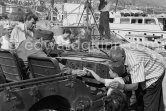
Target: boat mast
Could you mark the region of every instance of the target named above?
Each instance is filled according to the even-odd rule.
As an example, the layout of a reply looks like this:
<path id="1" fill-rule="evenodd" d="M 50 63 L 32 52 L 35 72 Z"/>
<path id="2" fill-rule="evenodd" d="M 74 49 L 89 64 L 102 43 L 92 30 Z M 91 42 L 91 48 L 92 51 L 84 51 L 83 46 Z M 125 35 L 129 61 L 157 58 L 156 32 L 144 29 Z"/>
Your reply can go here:
<path id="1" fill-rule="evenodd" d="M 116 13 L 119 0 L 116 0 L 115 12 Z"/>
<path id="2" fill-rule="evenodd" d="M 54 0 L 51 0 L 51 6 L 50 11 L 51 21 L 53 21 L 53 14 L 54 4 Z"/>

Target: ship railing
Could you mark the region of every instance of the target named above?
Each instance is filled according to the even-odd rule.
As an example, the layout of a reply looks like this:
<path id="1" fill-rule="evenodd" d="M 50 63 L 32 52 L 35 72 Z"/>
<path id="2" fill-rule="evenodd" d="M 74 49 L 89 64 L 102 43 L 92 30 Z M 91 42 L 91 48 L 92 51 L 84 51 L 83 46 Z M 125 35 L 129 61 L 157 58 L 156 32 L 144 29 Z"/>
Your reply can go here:
<path id="1" fill-rule="evenodd" d="M 130 41 L 129 41 L 124 37 L 117 33 L 113 31 L 109 31 L 111 32 L 111 36 L 112 35 L 116 38 L 120 40 L 121 42 L 126 43 L 130 43 Z"/>

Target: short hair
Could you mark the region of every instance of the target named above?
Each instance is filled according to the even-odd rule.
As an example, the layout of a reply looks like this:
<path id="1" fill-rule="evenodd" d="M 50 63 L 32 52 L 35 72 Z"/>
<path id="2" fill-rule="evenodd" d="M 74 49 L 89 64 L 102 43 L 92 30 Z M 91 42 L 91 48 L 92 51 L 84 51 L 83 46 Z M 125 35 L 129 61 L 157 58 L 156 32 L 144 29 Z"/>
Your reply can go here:
<path id="1" fill-rule="evenodd" d="M 71 34 L 71 31 L 68 29 L 64 29 L 63 32 L 63 34 L 68 33 L 66 34 Z"/>
<path id="2" fill-rule="evenodd" d="M 113 90 L 110 95 L 106 98 L 104 102 L 105 102 L 105 107 L 106 111 L 129 111 L 128 108 L 128 103 L 126 95 L 122 92 L 118 90 Z"/>
<path id="3" fill-rule="evenodd" d="M 27 13 L 25 16 L 24 22 L 28 20 L 29 22 L 32 18 L 36 21 L 38 21 L 38 18 L 35 14 L 31 13 Z"/>

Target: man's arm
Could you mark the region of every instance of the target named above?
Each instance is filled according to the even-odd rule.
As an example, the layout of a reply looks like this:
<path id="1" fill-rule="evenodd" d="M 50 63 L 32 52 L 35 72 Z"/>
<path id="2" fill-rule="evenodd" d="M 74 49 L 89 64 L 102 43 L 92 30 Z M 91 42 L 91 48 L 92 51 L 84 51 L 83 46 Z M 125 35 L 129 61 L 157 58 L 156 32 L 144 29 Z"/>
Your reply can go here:
<path id="1" fill-rule="evenodd" d="M 126 91 L 128 91 L 137 90 L 138 86 L 138 83 L 135 83 L 131 84 L 121 84 L 120 88 L 121 87 L 120 89 L 122 89 Z"/>
<path id="2" fill-rule="evenodd" d="M 130 71 L 129 74 L 130 72 L 132 84 L 126 84 L 124 85 L 118 82 L 113 82 L 109 85 L 113 88 L 118 88 L 126 90 L 130 90 L 128 91 L 132 90 L 136 90 L 138 88 L 138 84 L 145 81 L 144 66 L 144 64 L 142 63 L 138 63 L 134 65 L 133 66 Z"/>
<path id="3" fill-rule="evenodd" d="M 14 28 L 11 33 L 10 42 L 15 42 L 15 40 L 17 35 L 16 32 L 17 34 L 16 30 L 17 32 L 16 28 Z"/>
<path id="4" fill-rule="evenodd" d="M 116 88 L 121 89 L 127 91 L 137 90 L 138 86 L 138 83 L 128 84 L 121 84 L 121 83 L 117 81 L 114 81 L 110 83 L 110 87 L 113 88 L 118 89 Z"/>
<path id="5" fill-rule="evenodd" d="M 89 71 L 96 80 L 100 82 L 105 84 L 105 80 L 99 76 L 92 70 L 85 68 L 84 69 L 85 71 Z"/>
<path id="6" fill-rule="evenodd" d="M 10 48 L 13 49 L 15 48 L 15 43 L 17 42 L 16 39 L 17 38 L 18 38 L 17 30 L 18 29 L 14 28 L 11 33 L 11 36 L 9 42 L 10 40 Z"/>
<path id="7" fill-rule="evenodd" d="M 74 69 L 67 67 L 59 62 L 60 70 L 64 73 L 70 75 L 70 74 L 73 75 L 82 76 L 86 75 L 86 72 L 82 70 L 78 69 Z"/>
<path id="8" fill-rule="evenodd" d="M 111 0 L 104 0 L 107 2 L 111 2 Z"/>

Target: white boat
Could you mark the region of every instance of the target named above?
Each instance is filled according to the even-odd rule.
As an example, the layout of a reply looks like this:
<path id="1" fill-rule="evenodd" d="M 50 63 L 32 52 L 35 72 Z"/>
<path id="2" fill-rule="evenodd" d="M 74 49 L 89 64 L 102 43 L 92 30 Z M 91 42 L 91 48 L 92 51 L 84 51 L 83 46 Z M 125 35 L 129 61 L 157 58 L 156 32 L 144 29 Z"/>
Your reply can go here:
<path id="1" fill-rule="evenodd" d="M 158 16 L 146 15 L 142 13 L 134 13 L 132 12 L 128 13 L 120 12 L 114 13 L 110 12 L 110 21 L 109 26 L 110 24 L 110 30 L 121 36 L 125 38 L 127 34 L 128 35 L 140 35 L 157 36 L 161 36 L 166 39 L 166 15 L 165 17 L 161 16 Z M 141 16 L 142 15 L 144 16 Z"/>

